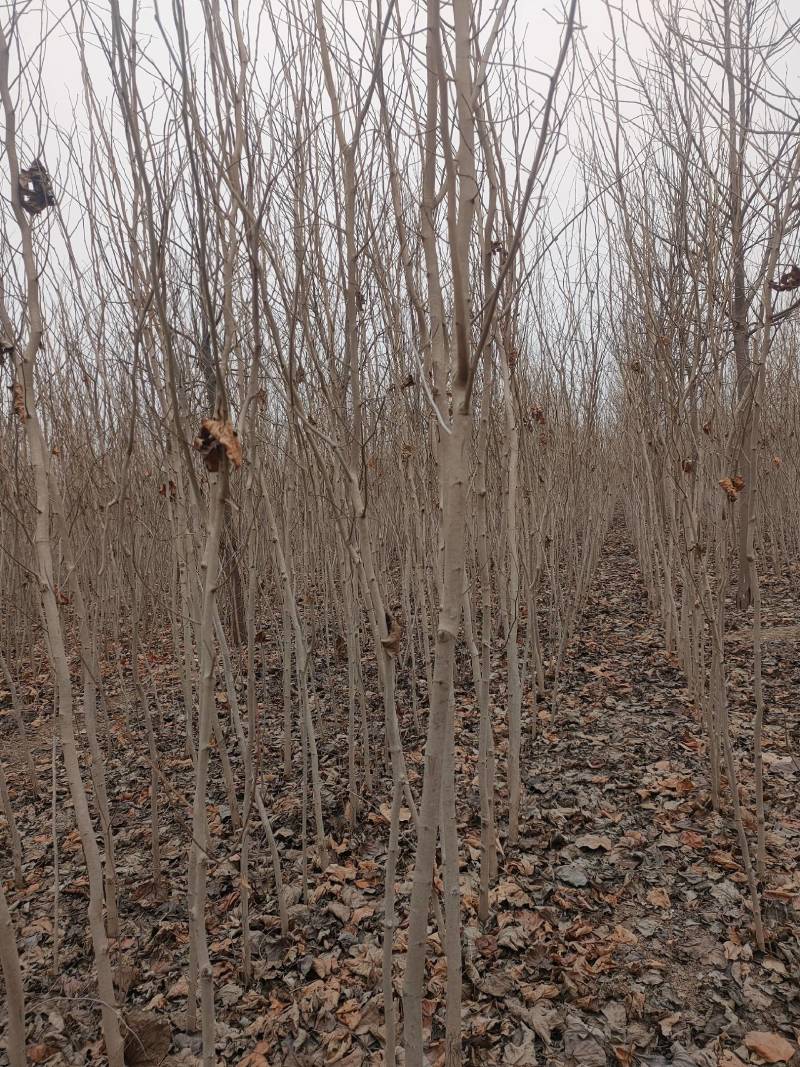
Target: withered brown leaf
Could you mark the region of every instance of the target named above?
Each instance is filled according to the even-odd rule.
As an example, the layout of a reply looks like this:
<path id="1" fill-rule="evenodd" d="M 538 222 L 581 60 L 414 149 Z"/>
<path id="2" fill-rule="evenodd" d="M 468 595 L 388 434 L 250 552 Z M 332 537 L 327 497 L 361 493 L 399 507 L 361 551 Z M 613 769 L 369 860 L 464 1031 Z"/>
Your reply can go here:
<path id="1" fill-rule="evenodd" d="M 200 431 L 193 443 L 193 447 L 202 454 L 204 463 L 208 470 L 214 472 L 219 469 L 219 462 L 223 451 L 227 457 L 237 469 L 241 467 L 242 461 L 242 448 L 236 431 L 229 420 L 224 421 L 216 419 L 207 418 L 202 421 Z"/>
<path id="2" fill-rule="evenodd" d="M 16 381 L 12 387 L 14 409 L 21 422 L 25 422 L 27 418 L 27 413 L 25 404 L 24 391 L 22 384 Z"/>
<path id="3" fill-rule="evenodd" d="M 396 657 L 399 652 L 402 634 L 402 625 L 399 616 L 398 609 L 394 609 L 394 613 L 386 612 L 386 624 L 388 632 L 388 636 L 382 639 L 381 644 L 389 656 Z"/>
<path id="4" fill-rule="evenodd" d="M 171 1028 L 168 1019 L 153 1012 L 144 1010 L 136 1010 L 130 1012 L 125 1019 L 127 1030 L 124 1043 L 124 1061 L 127 1067 L 158 1067 L 168 1054 L 171 1043 Z"/>
<path id="5" fill-rule="evenodd" d="M 789 291 L 800 288 L 800 268 L 796 265 L 792 265 L 789 269 L 781 274 L 778 281 L 769 281 L 770 288 L 774 291 L 780 292 Z"/>

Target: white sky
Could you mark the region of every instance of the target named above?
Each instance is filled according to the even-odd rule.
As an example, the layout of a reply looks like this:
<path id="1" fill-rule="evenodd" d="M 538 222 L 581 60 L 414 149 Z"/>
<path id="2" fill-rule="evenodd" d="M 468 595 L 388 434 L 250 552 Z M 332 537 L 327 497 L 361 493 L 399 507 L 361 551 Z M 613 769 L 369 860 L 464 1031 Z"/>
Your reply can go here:
<path id="1" fill-rule="evenodd" d="M 26 50 L 30 53 L 41 40 L 43 25 L 52 32 L 47 44 L 46 87 L 48 99 L 55 105 L 57 101 L 65 104 L 80 91 L 80 76 L 74 40 L 73 20 L 68 11 L 73 5 L 72 0 L 36 0 L 36 10 L 32 9 L 22 20 L 20 30 Z M 558 5 L 537 0 L 516 0 L 515 8 L 518 24 L 524 27 L 529 60 L 545 68 L 551 67 L 556 57 L 560 34 Z M 592 48 L 603 50 L 608 46 L 608 18 L 605 0 L 580 0 L 580 20 L 584 37 Z M 154 55 L 163 52 L 155 20 L 152 0 L 143 0 L 139 5 L 139 34 L 143 41 L 152 36 Z M 198 38 L 204 33 L 201 0 L 184 0 L 187 24 L 191 33 Z M 107 66 L 104 56 L 97 54 L 93 72 L 97 81 L 108 83 Z M 93 0 L 91 6 L 99 20 L 110 26 L 107 0 Z M 170 0 L 161 0 L 159 7 L 163 20 L 170 20 Z M 122 0 L 123 17 L 127 17 L 131 7 L 130 0 Z M 650 0 L 643 0 L 640 6 L 645 13 L 650 7 Z M 629 0 L 627 6 L 633 14 L 637 8 Z M 310 8 L 312 0 L 300 0 L 300 7 L 304 3 Z M 259 5 L 253 4 L 254 17 Z M 406 0 L 400 8 L 409 6 Z"/>
<path id="2" fill-rule="evenodd" d="M 79 138 L 87 123 L 82 97 L 80 66 L 75 37 L 75 23 L 86 0 L 28 0 L 29 7 L 20 22 L 19 35 L 24 53 L 31 58 L 43 47 L 42 87 L 50 122 L 40 127 L 32 112 L 25 118 L 19 108 L 23 160 L 41 148 L 51 174 L 64 174 L 64 146 L 59 131 L 78 131 Z M 512 0 L 518 29 L 523 31 L 527 65 L 543 72 L 550 72 L 556 59 L 560 40 L 560 0 Z M 604 0 L 580 0 L 580 21 L 583 40 L 595 54 L 606 54 L 610 46 L 608 13 Z M 165 72 L 172 68 L 155 19 L 153 0 L 139 0 L 137 20 L 139 40 L 149 59 Z M 106 58 L 88 19 L 84 19 L 87 60 L 95 94 L 117 112 Z M 252 57 L 255 64 L 266 74 L 274 49 L 270 44 L 263 5 L 271 0 L 239 0 L 245 22 L 253 26 L 261 18 L 260 50 Z M 200 48 L 205 30 L 201 0 L 183 0 L 190 37 Z M 88 5 L 98 23 L 110 34 L 110 0 L 88 0 Z M 142 73 L 139 87 L 144 99 L 157 98 L 162 91 Z M 170 25 L 172 0 L 157 0 L 162 19 Z M 326 6 L 338 8 L 341 2 L 352 11 L 354 0 L 326 0 Z M 411 15 L 413 0 L 398 0 L 400 12 Z M 130 17 L 133 0 L 120 0 L 124 19 Z M 615 0 L 635 14 L 637 0 Z M 297 7 L 310 13 L 312 0 L 296 0 Z M 355 35 L 361 35 L 355 18 L 349 19 Z M 484 20 L 489 9 L 489 0 L 484 0 Z M 650 0 L 640 0 L 640 5 L 649 10 Z M 7 6 L 0 0 L 0 18 Z M 558 196 L 558 181 L 551 192 Z M 33 111 L 41 101 L 33 100 Z"/>

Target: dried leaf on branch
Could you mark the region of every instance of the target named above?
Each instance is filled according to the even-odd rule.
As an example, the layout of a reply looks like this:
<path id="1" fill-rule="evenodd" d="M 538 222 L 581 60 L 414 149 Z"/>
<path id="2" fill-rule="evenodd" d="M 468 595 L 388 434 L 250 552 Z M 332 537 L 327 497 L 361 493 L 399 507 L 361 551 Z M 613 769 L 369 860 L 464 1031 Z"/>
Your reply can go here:
<path id="1" fill-rule="evenodd" d="M 50 177 L 42 163 L 38 159 L 33 161 L 27 169 L 22 169 L 19 173 L 19 189 L 21 206 L 30 214 L 38 214 L 56 204 Z"/>
<path id="2" fill-rule="evenodd" d="M 782 274 L 777 282 L 771 280 L 768 284 L 773 291 L 780 292 L 789 291 L 800 288 L 800 267 L 793 264 L 789 269 Z"/>
<path id="3" fill-rule="evenodd" d="M 720 487 L 724 490 L 730 502 L 733 503 L 738 499 L 739 494 L 744 487 L 744 479 L 739 475 L 734 475 L 736 476 L 723 478 L 719 482 Z"/>
<path id="4" fill-rule="evenodd" d="M 17 382 L 12 386 L 13 402 L 14 409 L 21 422 L 25 422 L 27 418 L 27 412 L 25 402 L 24 390 L 21 383 Z"/>
<path id="5" fill-rule="evenodd" d="M 199 433 L 192 445 L 201 455 L 207 469 L 212 472 L 218 471 L 220 459 L 223 452 L 237 469 L 241 467 L 242 461 L 242 450 L 240 441 L 236 431 L 229 420 L 225 421 L 207 418 L 202 421 Z"/>
<path id="6" fill-rule="evenodd" d="M 395 613 L 386 612 L 386 623 L 388 634 L 381 642 L 382 646 L 390 657 L 396 657 L 399 652 L 402 635 L 402 627 L 397 609 L 395 609 Z"/>

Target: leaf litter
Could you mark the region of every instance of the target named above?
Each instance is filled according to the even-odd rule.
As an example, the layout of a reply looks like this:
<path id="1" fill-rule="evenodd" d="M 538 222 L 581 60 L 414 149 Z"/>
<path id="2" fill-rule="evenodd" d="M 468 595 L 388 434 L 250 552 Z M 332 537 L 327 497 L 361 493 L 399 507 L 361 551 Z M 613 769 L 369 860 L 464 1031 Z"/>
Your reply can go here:
<path id="1" fill-rule="evenodd" d="M 751 938 L 746 883 L 729 817 L 710 808 L 703 724 L 648 612 L 631 549 L 619 527 L 612 529 L 585 614 L 572 641 L 556 707 L 526 703 L 522 760 L 526 786 L 519 845 L 511 848 L 504 835 L 506 733 L 501 649 L 496 652 L 492 698 L 498 757 L 498 809 L 502 852 L 487 925 L 477 919 L 479 838 L 477 779 L 478 712 L 463 649 L 456 692 L 464 968 L 463 1061 L 470 1064 L 690 1067 L 797 1062 L 800 1031 L 800 820 L 796 812 L 798 768 L 793 749 L 800 732 L 795 696 L 800 678 L 800 644 L 792 625 L 798 602 L 786 582 L 765 578 L 765 653 L 768 876 L 763 891 L 768 951 L 759 954 Z M 297 738 L 294 777 L 286 783 L 280 771 L 281 654 L 268 652 L 259 680 L 264 743 L 263 776 L 281 849 L 291 927 L 281 939 L 265 845 L 255 830 L 251 864 L 252 982 L 242 981 L 238 835 L 217 775 L 209 811 L 212 838 L 208 925 L 216 987 L 218 1063 L 250 1067 L 278 1064 L 357 1066 L 382 1063 L 383 1003 L 381 991 L 382 873 L 388 840 L 388 772 L 384 767 L 354 831 L 346 820 L 346 732 L 322 727 L 319 750 L 332 861 L 325 870 L 309 869 L 308 896 L 304 896 Z M 184 729 L 179 680 L 154 634 L 147 666 L 161 694 L 155 720 L 163 776 L 161 846 L 166 899 L 157 899 L 152 880 L 146 811 L 150 771 L 124 647 L 120 646 L 121 690 L 115 657 L 104 674 L 109 716 L 108 773 L 117 855 L 122 930 L 111 949 L 126 1029 L 126 1064 L 199 1064 L 200 1036 L 186 1029 L 187 966 L 186 853 L 192 766 L 182 748 Z M 31 795 L 7 693 L 0 693 L 0 723 L 10 795 L 23 841 L 24 888 L 16 889 L 7 855 L 2 870 L 17 933 L 27 998 L 28 1061 L 72 1066 L 103 1063 L 86 926 L 87 883 L 65 783 L 59 774 L 56 815 L 59 850 L 59 922 L 53 923 L 54 857 L 50 829 L 51 797 Z M 746 616 L 731 612 L 729 655 L 734 740 L 742 771 L 742 803 L 752 817 L 751 692 Z M 49 676 L 43 667 L 20 680 L 40 779 L 50 776 Z M 424 1014 L 431 1064 L 443 1063 L 446 960 L 433 925 Z M 401 923 L 395 934 L 395 990 L 401 992 L 414 823 L 403 808 L 397 890 Z M 319 722 L 339 722 L 347 700 L 346 667 L 333 649 L 317 670 Z M 398 660 L 398 699 L 411 781 L 419 789 L 424 738 L 412 723 L 409 666 Z M 364 663 L 376 754 L 381 748 L 380 702 L 373 664 Z M 229 731 L 231 762 L 239 771 L 235 744 Z"/>

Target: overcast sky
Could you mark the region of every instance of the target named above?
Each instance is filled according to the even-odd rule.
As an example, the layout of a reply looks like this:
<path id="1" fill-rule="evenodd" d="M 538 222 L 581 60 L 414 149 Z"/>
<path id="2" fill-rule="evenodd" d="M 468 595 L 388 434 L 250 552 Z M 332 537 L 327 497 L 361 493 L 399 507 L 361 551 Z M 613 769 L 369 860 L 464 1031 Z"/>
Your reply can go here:
<path id="1" fill-rule="evenodd" d="M 74 40 L 74 22 L 69 13 L 71 0 L 44 0 L 40 8 L 41 16 L 32 11 L 24 18 L 20 30 L 29 54 L 41 40 L 43 26 L 51 32 L 47 45 L 47 64 L 45 73 L 48 97 L 55 105 L 57 99 L 68 100 L 80 92 L 80 75 Z M 536 61 L 544 67 L 551 66 L 556 56 L 560 34 L 558 3 L 542 3 L 537 0 L 516 0 L 515 8 L 518 25 L 525 28 L 525 43 L 530 61 Z M 580 18 L 583 35 L 593 49 L 606 49 L 609 41 L 608 16 L 604 0 L 580 0 Z M 152 0 L 142 0 L 139 6 L 139 36 L 144 41 L 151 39 L 154 56 L 161 53 L 163 47 L 155 20 Z M 187 24 L 194 39 L 199 40 L 203 33 L 203 18 L 200 0 L 184 0 Z M 97 54 L 92 75 L 101 83 L 108 83 L 107 66 L 104 56 Z M 107 0 L 95 0 L 91 6 L 101 20 L 108 9 Z M 169 17 L 170 1 L 161 0 L 160 10 L 164 19 Z M 126 18 L 132 5 L 124 0 L 121 6 Z M 259 4 L 249 4 L 253 20 L 257 15 Z M 649 10 L 649 0 L 643 0 L 638 6 L 644 11 Z M 629 1 L 626 7 L 633 13 L 637 7 Z M 401 0 L 400 8 L 409 6 L 407 0 Z M 300 0 L 310 6 L 312 0 Z M 106 14 L 104 22 L 110 21 Z"/>

